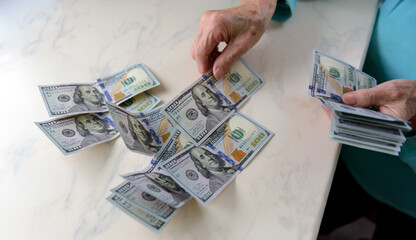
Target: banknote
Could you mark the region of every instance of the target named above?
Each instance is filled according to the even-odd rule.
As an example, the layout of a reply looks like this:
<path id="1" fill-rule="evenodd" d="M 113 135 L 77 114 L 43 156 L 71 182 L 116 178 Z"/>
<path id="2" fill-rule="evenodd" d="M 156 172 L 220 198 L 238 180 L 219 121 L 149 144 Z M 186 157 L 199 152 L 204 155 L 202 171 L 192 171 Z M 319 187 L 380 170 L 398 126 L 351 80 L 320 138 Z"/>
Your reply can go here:
<path id="1" fill-rule="evenodd" d="M 393 144 L 398 146 L 402 146 L 404 142 L 396 140 L 383 136 L 372 134 L 368 134 L 368 133 L 353 129 L 345 128 L 341 126 L 335 126 L 337 131 L 343 132 L 360 137 L 364 138 L 368 138 L 368 139 L 380 141 L 389 144 Z"/>
<path id="2" fill-rule="evenodd" d="M 178 184 L 204 205 L 208 204 L 212 200 L 228 185 L 232 182 L 242 169 L 239 165 L 233 165 L 221 157 L 218 153 L 207 146 L 200 146 L 198 147 L 192 146 L 180 152 L 170 159 L 162 163 L 162 167 L 174 180 Z"/>
<path id="3" fill-rule="evenodd" d="M 209 136 L 204 144 L 216 151 L 220 155 L 225 159 L 226 159 L 234 165 L 239 164 L 242 160 L 247 158 L 251 159 L 271 138 L 275 134 L 247 116 L 237 111 Z M 250 162 L 246 160 L 241 167 L 244 167 Z"/>
<path id="4" fill-rule="evenodd" d="M 388 154 L 397 156 L 400 151 L 400 144 L 396 143 L 390 143 L 376 139 L 372 138 L 366 136 L 358 135 L 352 133 L 347 130 L 343 130 L 336 127 L 335 124 L 331 124 L 330 139 L 342 143 L 370 150 L 382 152 Z"/>
<path id="5" fill-rule="evenodd" d="M 119 106 L 125 109 L 129 112 L 134 113 L 139 113 L 148 111 L 154 108 L 157 104 L 161 102 L 161 99 L 147 92 L 143 92 L 121 103 Z"/>
<path id="6" fill-rule="evenodd" d="M 144 64 L 139 64 L 127 68 L 120 72 L 108 77 L 101 79 L 100 77 L 96 82 L 88 84 L 72 84 L 46 85 L 38 86 L 48 112 L 49 116 L 55 117 L 85 113 L 102 112 L 108 111 L 105 104 L 105 99 L 111 103 L 119 104 L 127 100 L 136 95 L 161 84 L 158 81 L 150 71 Z"/>
<path id="7" fill-rule="evenodd" d="M 146 192 L 145 192 L 138 188 L 133 184 L 125 180 L 124 182 L 110 190 L 114 193 L 120 195 L 129 201 L 135 206 L 141 209 L 146 212 L 164 220 L 164 221 L 168 221 L 177 213 L 177 209 L 172 207 Z"/>
<path id="8" fill-rule="evenodd" d="M 151 164 L 141 171 L 129 173 L 122 175 L 124 179 L 130 182 L 143 191 L 148 193 L 165 203 L 176 208 L 180 208 L 188 201 L 192 198 L 188 192 L 187 192 L 181 187 L 162 169 L 155 166 L 158 164 Z"/>
<path id="9" fill-rule="evenodd" d="M 246 116 L 238 112 L 236 112 L 225 122 L 199 147 L 191 146 L 183 150 L 167 160 L 161 162 L 161 166 L 176 182 L 200 202 L 205 205 L 214 199 L 239 173 L 271 138 L 273 133 Z"/>
<path id="10" fill-rule="evenodd" d="M 345 129 L 362 133 L 365 133 L 369 135 L 373 135 L 389 140 L 396 141 L 394 142 L 401 141 L 405 141 L 406 139 L 402 131 L 398 129 L 384 126 L 379 126 L 376 124 L 371 123 L 367 123 L 362 121 L 352 119 L 346 119 L 340 116 L 338 112 L 334 112 L 332 120 L 337 128 Z"/>
<path id="11" fill-rule="evenodd" d="M 112 120 L 108 114 L 101 114 L 102 116 L 98 114 L 83 114 L 75 116 L 40 122 L 34 122 L 45 134 L 65 155 L 77 152 L 95 145 L 112 140 L 119 135 Z"/>
<path id="12" fill-rule="evenodd" d="M 58 117 L 68 115 L 80 114 L 84 113 L 103 112 L 108 111 L 105 104 L 105 98 L 98 85 L 98 83 L 93 83 L 89 84 L 70 84 L 39 86 L 40 91 L 49 115 L 52 117 Z"/>
<path id="13" fill-rule="evenodd" d="M 318 98 L 318 101 L 325 107 L 337 112 L 338 115 L 344 117 L 342 118 L 354 119 L 375 124 L 381 126 L 389 126 L 393 127 L 407 131 L 411 131 L 411 128 L 407 122 L 403 120 L 396 117 L 379 112 L 371 109 L 358 107 L 336 102 L 326 99 L 322 98 Z"/>
<path id="14" fill-rule="evenodd" d="M 205 74 L 180 94 L 170 101 L 164 108 L 167 116 L 174 126 L 178 126 L 188 137 L 194 145 L 199 145 L 223 122 L 244 102 L 260 88 L 264 85 L 264 81 L 252 70 L 241 57 L 231 67 L 224 77 L 218 80 L 214 78 L 212 71 Z"/>
<path id="15" fill-rule="evenodd" d="M 151 161 L 151 164 L 155 166 L 156 168 L 160 167 L 160 164 L 169 159 L 179 152 L 188 147 L 193 146 L 192 142 L 190 142 L 188 138 L 177 128 L 174 128 L 171 133 L 169 137 L 159 150 Z"/>
<path id="16" fill-rule="evenodd" d="M 113 194 L 106 198 L 109 202 L 131 217 L 151 230 L 156 233 L 160 233 L 165 226 L 166 226 L 167 222 L 155 216 L 144 211 L 140 208 L 136 206 L 129 201 L 118 194 Z"/>
<path id="17" fill-rule="evenodd" d="M 319 96 L 331 98 L 336 100 L 342 102 L 342 95 L 345 93 L 357 90 L 357 89 L 370 88 L 377 85 L 377 81 L 372 77 L 344 62 L 329 56 L 314 49 L 313 58 L 313 72 L 309 87 L 311 96 Z"/>
<path id="18" fill-rule="evenodd" d="M 357 85 L 356 89 L 367 89 L 375 87 L 377 84 L 377 83 L 376 79 L 361 71 L 357 69 L 355 69 L 356 71 Z"/>
<path id="19" fill-rule="evenodd" d="M 149 155 L 153 155 L 161 148 L 163 141 L 168 138 L 173 127 L 172 126 L 169 121 L 164 115 L 162 110 L 162 106 L 148 111 L 144 113 L 132 113 L 127 111 L 121 107 L 107 102 L 107 106 L 114 122 L 122 137 L 127 147 L 133 151 Z"/>
<path id="20" fill-rule="evenodd" d="M 123 70 L 117 73 L 107 77 L 97 79 L 97 81 L 106 98 L 108 102 L 118 104 L 140 93 L 160 85 L 159 81 L 155 77 L 147 67 L 143 64 L 138 64 L 126 68 Z"/>
<path id="21" fill-rule="evenodd" d="M 163 110 L 165 106 L 166 105 L 161 106 L 146 112 L 138 114 L 140 115 L 146 125 L 155 132 L 155 137 L 158 143 L 163 144 L 169 137 L 171 133 L 174 129 L 174 127 L 166 116 L 165 112 Z"/>

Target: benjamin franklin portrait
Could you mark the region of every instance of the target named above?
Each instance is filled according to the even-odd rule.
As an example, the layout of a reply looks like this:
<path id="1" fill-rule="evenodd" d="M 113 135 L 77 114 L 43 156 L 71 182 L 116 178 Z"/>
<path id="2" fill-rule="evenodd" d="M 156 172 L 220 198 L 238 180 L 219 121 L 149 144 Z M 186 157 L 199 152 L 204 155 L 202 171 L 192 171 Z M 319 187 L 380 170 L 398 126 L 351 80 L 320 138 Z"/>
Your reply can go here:
<path id="1" fill-rule="evenodd" d="M 182 188 L 170 177 L 161 173 L 155 172 L 150 172 L 152 173 L 147 173 L 146 176 L 147 177 L 155 184 L 166 191 L 166 192 L 170 193 L 173 199 L 178 203 L 179 203 L 185 200 L 190 197 L 190 194 L 188 193 Z"/>
<path id="2" fill-rule="evenodd" d="M 215 93 L 205 86 L 201 85 L 197 85 L 192 88 L 192 95 L 195 102 L 202 115 L 207 117 L 205 129 L 209 131 L 215 127 L 220 122 L 229 114 L 233 107 L 229 106 L 222 106 L 223 102 L 219 95 Z"/>
<path id="3" fill-rule="evenodd" d="M 141 152 L 154 154 L 155 153 L 161 148 L 152 142 L 154 142 L 154 141 L 150 132 L 144 128 L 144 127 L 140 121 L 129 115 L 128 116 L 127 118 L 128 122 L 128 127 L 132 137 L 134 140 L 133 144 L 129 147 L 133 150 L 135 150 Z"/>
<path id="4" fill-rule="evenodd" d="M 82 148 L 98 142 L 103 141 L 112 137 L 118 133 L 114 130 L 109 130 L 109 124 L 105 121 L 96 116 L 89 114 L 83 114 L 75 117 L 76 128 L 80 135 L 84 137 L 80 144 Z"/>
<path id="5" fill-rule="evenodd" d="M 99 112 L 106 111 L 107 109 L 104 102 L 104 95 L 98 91 L 98 89 L 92 86 L 86 85 L 80 85 L 75 88 L 75 93 L 74 91 L 73 100 L 77 104 L 69 109 L 69 113 L 84 112 L 88 111 L 95 112 Z"/>
<path id="6" fill-rule="evenodd" d="M 209 184 L 210 190 L 214 193 L 225 184 L 231 178 L 232 178 L 236 171 L 234 167 L 225 167 L 226 163 L 220 156 L 209 151 L 203 148 L 198 147 L 194 147 L 194 148 L 190 150 L 190 157 L 198 171 L 206 178 L 209 179 Z"/>

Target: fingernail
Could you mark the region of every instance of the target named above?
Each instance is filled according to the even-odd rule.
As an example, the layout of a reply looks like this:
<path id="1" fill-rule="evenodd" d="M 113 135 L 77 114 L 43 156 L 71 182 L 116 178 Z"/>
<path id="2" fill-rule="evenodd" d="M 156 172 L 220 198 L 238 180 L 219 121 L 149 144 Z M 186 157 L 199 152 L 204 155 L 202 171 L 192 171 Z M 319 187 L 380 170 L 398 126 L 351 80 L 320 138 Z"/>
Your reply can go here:
<path id="1" fill-rule="evenodd" d="M 356 94 L 353 92 L 348 93 L 344 94 L 342 98 L 343 98 L 344 103 L 352 105 L 355 105 L 357 102 Z"/>

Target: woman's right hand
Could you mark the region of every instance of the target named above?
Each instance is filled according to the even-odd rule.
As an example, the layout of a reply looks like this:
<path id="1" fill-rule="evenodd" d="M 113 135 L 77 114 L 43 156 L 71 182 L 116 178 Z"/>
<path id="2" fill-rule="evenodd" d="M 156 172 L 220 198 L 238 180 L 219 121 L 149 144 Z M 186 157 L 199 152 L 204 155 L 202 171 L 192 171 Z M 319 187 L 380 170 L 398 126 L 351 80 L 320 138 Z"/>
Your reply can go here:
<path id="1" fill-rule="evenodd" d="M 199 72 L 202 74 L 213 68 L 214 78 L 219 79 L 227 72 L 234 61 L 245 53 L 256 44 L 263 34 L 273 15 L 276 5 L 276 0 L 242 0 L 240 5 L 229 9 L 208 11 L 203 14 L 201 18 L 199 32 L 191 49 L 191 56 L 196 60 Z M 227 45 L 222 52 L 218 52 L 218 46 L 220 42 L 225 42 Z"/>

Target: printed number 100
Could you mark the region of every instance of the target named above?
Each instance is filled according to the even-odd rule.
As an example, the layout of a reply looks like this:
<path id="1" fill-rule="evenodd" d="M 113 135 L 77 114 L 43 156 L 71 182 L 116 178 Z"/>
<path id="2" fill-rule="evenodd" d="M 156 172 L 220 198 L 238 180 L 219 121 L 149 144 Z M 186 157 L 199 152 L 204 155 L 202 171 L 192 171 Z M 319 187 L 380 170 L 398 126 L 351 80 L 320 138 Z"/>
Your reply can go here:
<path id="1" fill-rule="evenodd" d="M 255 141 L 251 142 L 251 145 L 254 147 L 256 147 L 258 143 L 262 142 L 261 141 L 261 138 L 262 140 L 265 136 L 265 135 L 264 133 L 260 133 L 254 140 Z"/>

